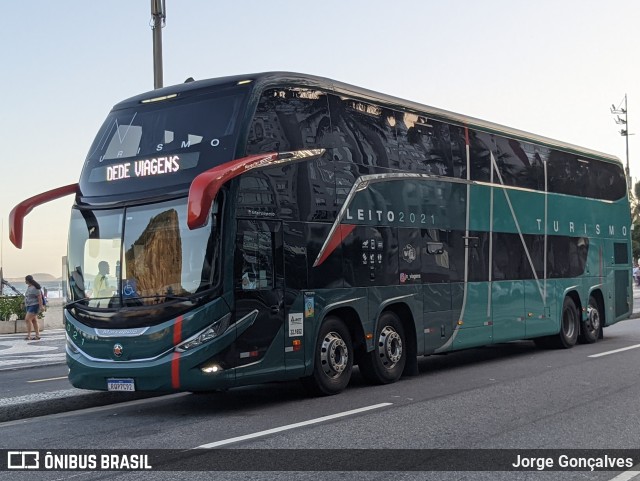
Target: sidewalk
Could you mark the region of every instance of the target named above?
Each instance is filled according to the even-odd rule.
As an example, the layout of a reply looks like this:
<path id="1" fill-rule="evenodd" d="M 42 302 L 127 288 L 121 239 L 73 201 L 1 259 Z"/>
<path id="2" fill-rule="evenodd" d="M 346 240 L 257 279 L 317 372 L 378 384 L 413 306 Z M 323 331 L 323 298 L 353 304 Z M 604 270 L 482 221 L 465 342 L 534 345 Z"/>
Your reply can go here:
<path id="1" fill-rule="evenodd" d="M 44 328 L 41 332 L 41 339 L 37 341 L 25 341 L 26 332 L 22 332 L 11 334 L 0 335 L 0 370 L 15 369 L 65 363 L 65 336 L 63 325 L 62 300 L 55 299 L 50 301 L 44 316 Z"/>
<path id="2" fill-rule="evenodd" d="M 0 371 L 57 364 L 65 364 L 65 333 L 63 329 L 48 329 L 41 332 L 41 339 L 37 341 L 26 341 L 24 333 L 8 334 L 0 336 Z"/>

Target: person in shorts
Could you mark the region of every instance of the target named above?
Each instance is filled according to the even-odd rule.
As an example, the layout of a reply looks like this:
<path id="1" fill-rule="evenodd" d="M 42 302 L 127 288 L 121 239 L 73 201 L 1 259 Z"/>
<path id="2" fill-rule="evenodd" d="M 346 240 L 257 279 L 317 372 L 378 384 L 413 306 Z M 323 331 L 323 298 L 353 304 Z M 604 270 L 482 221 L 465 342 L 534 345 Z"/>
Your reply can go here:
<path id="1" fill-rule="evenodd" d="M 27 328 L 27 335 L 26 340 L 40 340 L 39 328 L 37 320 L 37 314 L 43 310 L 43 301 L 41 287 L 39 283 L 33 279 L 31 275 L 25 276 L 25 282 L 28 286 L 25 295 L 25 301 L 26 313 L 25 320 Z M 34 329 L 35 337 L 31 336 L 32 324 Z"/>

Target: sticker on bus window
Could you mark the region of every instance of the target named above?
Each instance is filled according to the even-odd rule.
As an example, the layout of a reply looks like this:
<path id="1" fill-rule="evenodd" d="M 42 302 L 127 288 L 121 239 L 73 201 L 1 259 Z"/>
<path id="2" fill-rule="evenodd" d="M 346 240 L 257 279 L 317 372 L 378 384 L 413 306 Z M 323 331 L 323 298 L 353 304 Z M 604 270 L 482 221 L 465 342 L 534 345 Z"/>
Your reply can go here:
<path id="1" fill-rule="evenodd" d="M 290 313 L 288 318 L 289 332 L 289 337 L 299 337 L 303 336 L 303 313 Z"/>

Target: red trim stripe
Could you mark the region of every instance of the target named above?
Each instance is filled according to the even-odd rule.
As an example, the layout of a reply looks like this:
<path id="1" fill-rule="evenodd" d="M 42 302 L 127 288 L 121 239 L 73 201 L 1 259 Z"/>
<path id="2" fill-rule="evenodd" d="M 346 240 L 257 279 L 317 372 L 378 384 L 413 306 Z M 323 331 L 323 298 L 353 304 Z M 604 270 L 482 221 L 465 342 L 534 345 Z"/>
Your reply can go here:
<path id="1" fill-rule="evenodd" d="M 341 224 L 334 232 L 332 236 L 329 240 L 325 249 L 322 255 L 314 265 L 315 268 L 320 265 L 325 261 L 350 233 L 354 230 L 356 226 L 347 224 Z"/>
<path id="2" fill-rule="evenodd" d="M 174 352 L 171 362 L 171 381 L 173 389 L 179 389 L 180 385 L 180 352 Z M 182 326 L 183 316 L 178 316 L 175 322 L 173 334 L 173 343 L 175 347 L 182 342 Z"/>

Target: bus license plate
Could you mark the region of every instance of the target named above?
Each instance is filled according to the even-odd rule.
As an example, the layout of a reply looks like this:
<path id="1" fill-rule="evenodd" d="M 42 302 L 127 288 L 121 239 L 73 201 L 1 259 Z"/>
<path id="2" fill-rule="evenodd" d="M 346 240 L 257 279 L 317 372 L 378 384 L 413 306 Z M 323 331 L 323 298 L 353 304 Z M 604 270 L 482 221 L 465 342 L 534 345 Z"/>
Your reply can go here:
<path id="1" fill-rule="evenodd" d="M 135 386 L 134 379 L 129 378 L 121 379 L 116 379 L 110 378 L 112 379 L 107 379 L 108 391 L 135 391 Z"/>

